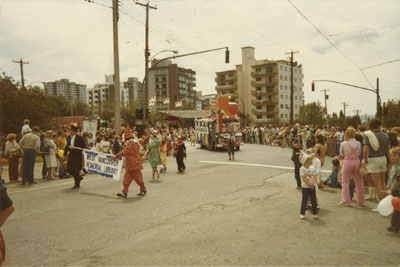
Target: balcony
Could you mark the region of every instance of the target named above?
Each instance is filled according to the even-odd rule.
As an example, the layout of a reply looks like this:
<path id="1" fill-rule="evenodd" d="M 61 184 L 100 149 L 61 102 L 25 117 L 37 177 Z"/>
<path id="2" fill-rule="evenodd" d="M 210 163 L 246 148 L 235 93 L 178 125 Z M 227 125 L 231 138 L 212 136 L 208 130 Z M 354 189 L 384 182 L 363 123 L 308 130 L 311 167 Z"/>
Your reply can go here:
<path id="1" fill-rule="evenodd" d="M 251 95 L 256 96 L 265 96 L 268 94 L 266 92 L 253 90 L 251 91 Z"/>
<path id="2" fill-rule="evenodd" d="M 214 88 L 218 91 L 226 91 L 237 90 L 238 86 L 237 84 L 235 84 L 231 85 L 217 86 Z"/>
<path id="3" fill-rule="evenodd" d="M 270 100 L 253 100 L 250 102 L 254 105 L 274 105 L 279 104 L 279 100 L 278 98 L 274 98 Z"/>
<path id="4" fill-rule="evenodd" d="M 279 89 L 276 87 L 274 87 L 272 91 L 268 91 L 267 89 L 267 94 L 269 95 L 273 94 L 271 95 L 275 94 L 278 94 L 279 93 Z"/>

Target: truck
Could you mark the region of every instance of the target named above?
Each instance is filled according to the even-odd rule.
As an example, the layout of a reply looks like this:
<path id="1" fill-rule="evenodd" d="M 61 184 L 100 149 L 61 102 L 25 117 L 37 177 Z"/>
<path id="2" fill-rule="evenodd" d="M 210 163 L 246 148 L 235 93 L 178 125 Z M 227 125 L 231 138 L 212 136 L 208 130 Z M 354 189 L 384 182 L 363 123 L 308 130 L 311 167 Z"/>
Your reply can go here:
<path id="1" fill-rule="evenodd" d="M 198 118 L 195 119 L 195 130 L 197 143 L 203 148 L 208 148 L 213 150 L 222 149 L 227 149 L 228 139 L 231 131 L 235 138 L 234 146 L 236 150 L 240 150 L 240 146 L 242 142 L 242 135 L 240 131 L 240 126 L 238 106 L 237 103 L 229 102 L 229 99 L 225 97 L 217 97 L 216 105 L 212 111 L 210 116 Z"/>
<path id="2" fill-rule="evenodd" d="M 235 138 L 234 144 L 236 151 L 240 150 L 240 146 L 242 141 L 242 135 L 240 132 L 240 123 L 238 119 L 234 118 L 222 118 L 222 122 L 220 124 L 217 118 L 206 117 L 202 118 L 196 118 L 195 123 L 195 130 L 197 143 L 200 144 L 201 148 L 206 148 L 214 150 L 227 149 L 227 142 L 231 131 Z"/>

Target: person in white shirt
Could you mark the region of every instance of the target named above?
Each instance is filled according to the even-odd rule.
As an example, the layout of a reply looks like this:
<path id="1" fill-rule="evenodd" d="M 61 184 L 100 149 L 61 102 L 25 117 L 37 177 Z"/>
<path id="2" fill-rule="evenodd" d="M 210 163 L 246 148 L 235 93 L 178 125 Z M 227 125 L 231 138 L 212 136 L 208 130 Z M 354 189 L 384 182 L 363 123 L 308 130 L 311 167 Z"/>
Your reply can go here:
<path id="1" fill-rule="evenodd" d="M 23 136 L 27 133 L 31 132 L 32 131 L 29 125 L 30 121 L 27 119 L 25 119 L 24 122 L 24 124 L 21 131 L 21 135 Z"/>

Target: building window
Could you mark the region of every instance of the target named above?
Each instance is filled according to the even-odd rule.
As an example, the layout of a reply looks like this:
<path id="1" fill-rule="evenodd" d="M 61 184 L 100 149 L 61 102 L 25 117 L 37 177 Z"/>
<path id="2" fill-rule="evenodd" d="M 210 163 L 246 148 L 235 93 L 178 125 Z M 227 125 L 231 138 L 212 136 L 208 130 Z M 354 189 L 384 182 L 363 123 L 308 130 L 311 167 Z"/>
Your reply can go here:
<path id="1" fill-rule="evenodd" d="M 287 67 L 285 65 L 285 71 L 287 71 Z"/>
<path id="2" fill-rule="evenodd" d="M 261 72 L 261 68 L 256 68 L 255 72 L 256 71 L 257 72 Z"/>
<path id="3" fill-rule="evenodd" d="M 219 80 L 225 80 L 225 75 L 219 75 Z"/>
<path id="4" fill-rule="evenodd" d="M 262 97 L 261 96 L 257 96 L 257 100 L 262 100 Z"/>
<path id="5" fill-rule="evenodd" d="M 263 78 L 260 77 L 256 78 L 256 81 L 261 81 L 262 79 Z"/>
<path id="6" fill-rule="evenodd" d="M 269 76 L 268 80 L 269 78 L 269 82 L 272 82 L 272 76 Z"/>
<path id="7" fill-rule="evenodd" d="M 287 84 L 285 87 L 286 91 L 288 88 Z"/>
<path id="8" fill-rule="evenodd" d="M 280 105 L 281 109 L 283 109 L 283 104 Z"/>
<path id="9" fill-rule="evenodd" d="M 262 106 L 258 106 L 256 107 L 257 109 L 258 110 L 262 109 Z"/>
<path id="10" fill-rule="evenodd" d="M 266 71 L 267 73 L 271 73 L 272 72 L 272 68 L 270 67 L 266 69 Z"/>
<path id="11" fill-rule="evenodd" d="M 234 75 L 234 73 L 229 73 L 229 77 L 233 77 Z"/>
<path id="12" fill-rule="evenodd" d="M 261 90 L 261 87 L 256 87 L 256 90 L 259 91 Z"/>
<path id="13" fill-rule="evenodd" d="M 268 86 L 267 88 L 267 92 L 273 92 L 274 86 Z"/>
<path id="14" fill-rule="evenodd" d="M 285 82 L 287 80 L 287 76 L 285 76 Z"/>
<path id="15" fill-rule="evenodd" d="M 280 85 L 280 89 L 283 89 L 283 85 Z"/>
<path id="16" fill-rule="evenodd" d="M 283 95 L 280 95 L 280 98 L 283 99 Z"/>
<path id="17" fill-rule="evenodd" d="M 288 114 L 285 114 L 285 118 L 288 118 Z"/>
<path id="18" fill-rule="evenodd" d="M 280 76 L 280 80 L 283 80 L 283 76 L 281 74 Z"/>
<path id="19" fill-rule="evenodd" d="M 257 115 L 257 119 L 262 119 L 262 115 Z"/>
<path id="20" fill-rule="evenodd" d="M 229 85 L 233 85 L 235 83 L 233 82 L 229 82 Z"/>
<path id="21" fill-rule="evenodd" d="M 280 114 L 280 117 L 283 118 L 285 116 L 282 114 Z"/>
<path id="22" fill-rule="evenodd" d="M 288 99 L 288 95 L 285 95 L 285 99 Z"/>
<path id="23" fill-rule="evenodd" d="M 221 83 L 221 86 L 225 86 L 227 84 L 225 83 Z"/>
<path id="24" fill-rule="evenodd" d="M 283 66 L 281 64 L 280 66 L 280 70 L 283 70 Z"/>

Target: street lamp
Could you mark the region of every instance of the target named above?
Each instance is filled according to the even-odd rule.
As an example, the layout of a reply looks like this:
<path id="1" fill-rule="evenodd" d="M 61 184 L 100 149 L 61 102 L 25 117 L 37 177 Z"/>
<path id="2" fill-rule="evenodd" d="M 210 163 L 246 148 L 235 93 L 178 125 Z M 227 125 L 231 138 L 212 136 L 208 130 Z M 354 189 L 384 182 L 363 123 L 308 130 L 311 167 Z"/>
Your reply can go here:
<path id="1" fill-rule="evenodd" d="M 178 51 L 176 50 L 163 50 L 159 52 L 152 56 L 149 60 L 150 63 L 155 57 L 156 56 L 159 54 L 166 52 L 171 52 L 175 54 L 178 54 Z"/>

